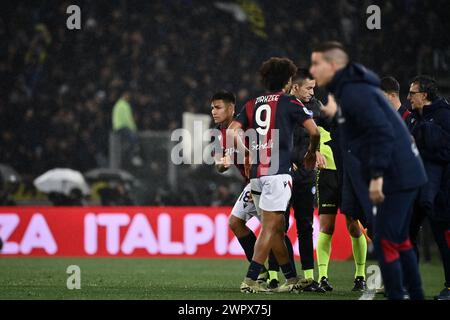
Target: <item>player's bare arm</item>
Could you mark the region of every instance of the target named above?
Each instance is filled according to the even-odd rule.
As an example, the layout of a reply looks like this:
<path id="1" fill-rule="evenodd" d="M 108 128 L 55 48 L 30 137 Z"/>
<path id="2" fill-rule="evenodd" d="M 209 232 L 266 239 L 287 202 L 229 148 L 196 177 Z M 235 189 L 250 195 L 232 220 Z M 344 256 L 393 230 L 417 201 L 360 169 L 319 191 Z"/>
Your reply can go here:
<path id="1" fill-rule="evenodd" d="M 228 137 L 228 133 L 234 135 L 226 138 L 228 139 L 232 138 L 234 140 L 234 144 L 239 153 L 241 153 L 245 155 L 245 164 L 244 162 L 246 176 L 249 177 L 251 164 L 250 154 L 250 150 L 246 147 L 239 134 L 239 131 L 242 130 L 242 125 L 241 123 L 237 121 L 233 121 L 229 126 L 227 131 L 227 135 Z"/>
<path id="2" fill-rule="evenodd" d="M 304 127 L 307 131 L 310 137 L 310 144 L 308 150 L 308 151 L 305 156 L 304 161 L 305 168 L 310 169 L 314 169 L 316 165 L 316 151 L 318 150 L 320 142 L 320 132 L 316 124 L 313 119 L 307 119 L 303 124 Z"/>
<path id="3" fill-rule="evenodd" d="M 226 172 L 230 167 L 232 164 L 232 160 L 230 156 L 228 155 L 227 155 L 223 157 L 216 157 L 215 160 L 215 164 L 216 170 L 220 173 Z"/>
<path id="4" fill-rule="evenodd" d="M 227 136 L 229 131 L 233 136 L 229 138 L 234 138 L 234 144 L 238 151 L 238 152 L 242 152 L 246 157 L 249 156 L 250 151 L 249 150 L 245 145 L 241 138 L 238 131 L 242 130 L 242 125 L 241 123 L 237 121 L 233 121 L 228 128 L 227 132 Z"/>
<path id="5" fill-rule="evenodd" d="M 325 169 L 327 167 L 327 163 L 326 158 L 319 152 L 321 151 L 316 151 L 316 167 L 319 169 Z"/>

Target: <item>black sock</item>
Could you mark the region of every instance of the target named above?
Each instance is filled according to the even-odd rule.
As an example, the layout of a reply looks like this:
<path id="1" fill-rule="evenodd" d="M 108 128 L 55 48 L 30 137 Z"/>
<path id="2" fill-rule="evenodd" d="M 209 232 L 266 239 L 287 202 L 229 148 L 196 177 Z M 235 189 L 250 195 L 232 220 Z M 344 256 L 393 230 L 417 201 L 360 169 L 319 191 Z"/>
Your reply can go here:
<path id="1" fill-rule="evenodd" d="M 296 274 L 296 268 L 295 264 L 293 248 L 292 243 L 287 235 L 285 235 L 285 242 L 288 252 L 290 261 L 295 272 Z M 269 267 L 268 271 L 279 271 L 279 265 L 274 255 L 272 250 L 271 249 L 269 256 L 269 262 L 268 260 Z"/>
<path id="2" fill-rule="evenodd" d="M 280 267 L 286 279 L 294 278 L 297 277 L 297 274 L 291 263 L 291 262 L 288 263 L 284 265 L 281 265 Z"/>
<path id="3" fill-rule="evenodd" d="M 287 235 L 285 235 L 285 241 L 289 256 L 290 261 L 295 272 L 296 274 L 296 268 L 295 264 L 294 255 L 293 246 L 291 241 Z"/>
<path id="4" fill-rule="evenodd" d="M 253 257 L 254 252 L 254 248 L 256 241 L 256 237 L 255 235 L 251 230 L 250 233 L 244 237 L 238 238 L 238 240 L 242 247 L 244 251 L 248 261 L 251 262 Z"/>
<path id="5" fill-rule="evenodd" d="M 247 276 L 247 278 L 249 278 L 255 281 L 256 281 L 261 271 L 264 266 L 252 260 L 248 269 Z"/>
<path id="6" fill-rule="evenodd" d="M 268 263 L 268 270 L 270 271 L 274 271 L 278 272 L 279 270 L 279 266 L 277 261 L 271 249 L 269 256 Z"/>

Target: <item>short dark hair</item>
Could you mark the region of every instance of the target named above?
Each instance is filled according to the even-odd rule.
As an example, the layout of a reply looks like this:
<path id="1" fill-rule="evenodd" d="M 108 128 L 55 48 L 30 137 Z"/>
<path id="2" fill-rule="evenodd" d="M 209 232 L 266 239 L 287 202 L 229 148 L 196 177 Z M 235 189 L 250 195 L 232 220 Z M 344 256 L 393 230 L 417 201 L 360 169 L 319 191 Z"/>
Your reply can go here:
<path id="1" fill-rule="evenodd" d="M 222 100 L 227 103 L 230 103 L 235 104 L 236 102 L 236 98 L 234 94 L 232 92 L 224 90 L 222 90 L 217 92 L 212 96 L 211 101 L 218 100 Z"/>
<path id="2" fill-rule="evenodd" d="M 314 79 L 312 75 L 310 73 L 308 69 L 304 68 L 298 68 L 296 74 L 292 77 L 293 82 L 297 82 L 302 83 L 304 80 L 309 79 Z"/>
<path id="3" fill-rule="evenodd" d="M 380 86 L 383 91 L 387 93 L 395 93 L 399 95 L 400 91 L 400 85 L 399 83 L 394 77 L 390 76 L 385 76 L 387 77 L 383 77 L 381 80 Z"/>
<path id="4" fill-rule="evenodd" d="M 282 90 L 288 83 L 290 79 L 297 72 L 297 68 L 293 61 L 287 58 L 283 57 L 271 57 L 270 59 L 265 61 L 262 65 L 260 69 L 260 74 L 262 83 L 265 88 L 271 91 L 275 91 Z"/>
<path id="5" fill-rule="evenodd" d="M 341 50 L 348 54 L 346 49 L 344 45 L 341 43 L 337 41 L 326 41 L 321 43 L 320 43 L 313 48 L 313 52 L 324 52 L 332 50 L 337 49 Z"/>
<path id="6" fill-rule="evenodd" d="M 341 60 L 346 60 L 341 62 L 345 63 L 349 60 L 349 55 L 345 47 L 342 43 L 335 41 L 327 41 L 319 44 L 313 48 L 312 52 L 324 53 L 324 56 L 326 60 L 331 60 L 331 56 L 330 58 L 326 53 L 333 50 L 339 50 L 343 52 L 343 54 L 341 58 Z"/>
<path id="7" fill-rule="evenodd" d="M 432 102 L 438 98 L 438 88 L 437 83 L 435 79 L 429 76 L 425 75 L 419 75 L 414 78 L 411 82 L 411 84 L 418 84 L 419 86 L 419 91 L 427 94 L 427 99 Z"/>
<path id="8" fill-rule="evenodd" d="M 345 47 L 341 42 L 335 41 L 325 41 L 316 45 L 313 50 L 315 52 L 323 52 L 328 51 L 334 49 L 340 49 L 344 51 L 346 51 Z"/>

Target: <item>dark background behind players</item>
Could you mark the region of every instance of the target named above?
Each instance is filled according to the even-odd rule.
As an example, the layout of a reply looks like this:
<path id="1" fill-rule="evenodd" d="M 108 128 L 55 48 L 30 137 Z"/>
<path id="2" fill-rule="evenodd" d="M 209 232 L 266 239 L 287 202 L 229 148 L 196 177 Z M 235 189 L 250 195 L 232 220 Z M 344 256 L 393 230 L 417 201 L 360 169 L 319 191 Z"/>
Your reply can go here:
<path id="1" fill-rule="evenodd" d="M 336 39 L 346 44 L 354 58 L 381 74 L 394 74 L 399 80 L 405 97 L 407 82 L 413 74 L 426 73 L 437 76 L 444 95 L 449 93 L 450 45 L 449 37 L 450 23 L 447 16 L 450 6 L 449 1 L 372 1 L 382 8 L 381 30 L 367 30 L 367 4 L 351 0 L 302 2 L 286 2 L 254 1 L 252 9 L 247 12 L 248 21 L 238 22 L 231 13 L 219 9 L 213 1 L 174 0 L 161 2 L 117 1 L 104 2 L 78 1 L 82 14 L 82 31 L 69 31 L 66 27 L 68 1 L 12 2 L 1 4 L 0 38 L 3 45 L 0 51 L 0 140 L 0 162 L 10 164 L 22 175 L 25 186 L 45 170 L 60 166 L 84 171 L 108 165 L 108 140 L 111 112 L 123 85 L 131 87 L 136 98 L 131 102 L 139 129 L 162 131 L 180 127 L 183 112 L 208 113 L 208 100 L 213 91 L 223 87 L 237 93 L 238 105 L 260 91 L 254 74 L 261 62 L 272 55 L 285 55 L 297 60 L 298 66 L 307 67 L 310 48 L 304 43 L 312 45 L 326 39 Z M 206 170 L 179 176 L 178 186 L 182 186 L 193 174 L 200 179 L 208 180 L 207 190 L 196 187 L 180 192 L 165 186 L 155 189 L 151 184 L 141 198 L 148 204 L 210 205 L 212 197 L 215 204 L 231 204 L 240 187 L 234 188 Z M 149 163 L 145 172 L 150 180 L 159 178 L 158 173 L 164 171 L 158 163 Z M 36 199 L 31 187 L 26 199 Z"/>

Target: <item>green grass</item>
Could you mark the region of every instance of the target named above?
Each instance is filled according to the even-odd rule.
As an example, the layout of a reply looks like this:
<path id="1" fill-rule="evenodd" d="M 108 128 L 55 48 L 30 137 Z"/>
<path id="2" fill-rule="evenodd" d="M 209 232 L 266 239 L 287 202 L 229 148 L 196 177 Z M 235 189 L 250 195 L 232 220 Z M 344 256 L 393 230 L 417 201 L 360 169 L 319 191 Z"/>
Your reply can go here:
<path id="1" fill-rule="evenodd" d="M 330 263 L 329 277 L 335 291 L 324 294 L 270 294 L 246 295 L 239 292 L 239 285 L 245 274 L 247 262 L 243 260 L 173 259 L 68 258 L 20 258 L 0 257 L 0 299 L 167 299 L 171 300 L 224 299 L 256 299 L 261 300 L 284 299 L 358 299 L 361 294 L 351 292 L 354 266 L 352 261 Z M 421 273 L 427 298 L 431 298 L 443 288 L 443 270 L 436 258 L 434 263 L 421 264 Z M 69 265 L 78 265 L 81 269 L 81 290 L 68 290 L 66 286 L 68 275 L 65 271 Z M 375 263 L 369 260 L 367 265 Z"/>

